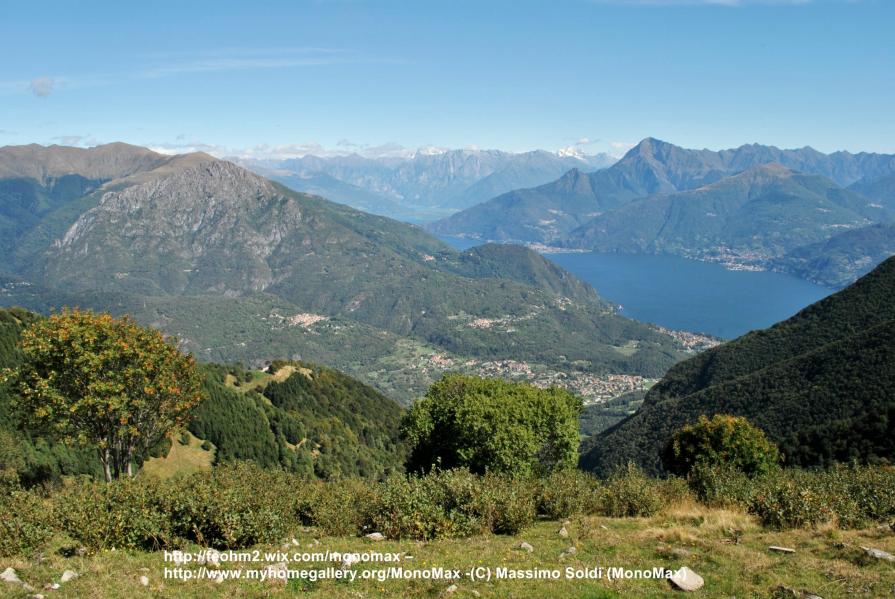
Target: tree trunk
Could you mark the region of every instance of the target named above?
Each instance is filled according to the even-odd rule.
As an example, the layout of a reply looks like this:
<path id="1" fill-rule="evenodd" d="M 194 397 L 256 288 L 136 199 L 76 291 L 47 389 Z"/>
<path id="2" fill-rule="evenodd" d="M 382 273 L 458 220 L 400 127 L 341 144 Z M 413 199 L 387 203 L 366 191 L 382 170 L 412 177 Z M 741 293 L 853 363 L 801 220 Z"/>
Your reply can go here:
<path id="1" fill-rule="evenodd" d="M 107 483 L 112 483 L 112 474 L 110 461 L 111 457 L 109 449 L 108 448 L 100 451 L 100 459 L 103 466 L 105 477 Z"/>

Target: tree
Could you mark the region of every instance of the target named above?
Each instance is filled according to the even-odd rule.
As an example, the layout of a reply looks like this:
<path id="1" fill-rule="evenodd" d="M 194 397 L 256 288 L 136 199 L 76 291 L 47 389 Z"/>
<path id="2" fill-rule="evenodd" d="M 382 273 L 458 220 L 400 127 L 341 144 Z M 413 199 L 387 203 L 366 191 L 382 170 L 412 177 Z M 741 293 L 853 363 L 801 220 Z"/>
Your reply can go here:
<path id="1" fill-rule="evenodd" d="M 577 463 L 578 433 L 578 420 L 582 407 L 581 399 L 559 388 L 540 389 L 527 384 L 457 375 L 448 375 L 431 386 L 424 398 L 413 405 L 402 421 L 402 434 L 411 449 L 407 464 L 408 471 L 427 471 L 434 467 L 449 468 L 465 467 L 476 473 L 489 471 L 526 473 L 533 471 L 546 471 L 573 466 Z"/>
<path id="2" fill-rule="evenodd" d="M 190 412 L 203 398 L 201 379 L 192 356 L 182 354 L 171 341 L 157 331 L 140 327 L 127 317 L 116 319 L 109 315 L 76 310 L 66 310 L 61 314 L 37 321 L 24 331 L 20 343 L 23 361 L 13 376 L 14 403 L 27 418 L 67 441 L 97 448 L 107 482 L 124 475 L 132 476 L 134 458 L 145 454 L 173 428 L 184 424 Z"/>
<path id="3" fill-rule="evenodd" d="M 710 419 L 704 415 L 700 416 L 697 423 L 684 426 L 674 434 L 663 454 L 664 467 L 674 474 L 687 475 L 695 465 L 722 466 L 734 468 L 750 475 L 765 473 L 778 465 L 780 461 L 780 454 L 776 445 L 768 439 L 763 431 L 749 422 L 746 418 L 720 414 L 716 414 Z"/>

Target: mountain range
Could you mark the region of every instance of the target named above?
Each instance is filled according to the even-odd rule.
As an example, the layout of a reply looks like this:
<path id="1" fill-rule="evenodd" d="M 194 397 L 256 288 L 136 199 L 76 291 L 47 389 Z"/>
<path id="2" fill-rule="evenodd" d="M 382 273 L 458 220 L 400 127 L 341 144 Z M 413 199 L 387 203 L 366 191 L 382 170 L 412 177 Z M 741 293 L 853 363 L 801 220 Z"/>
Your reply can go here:
<path id="1" fill-rule="evenodd" d="M 840 234 L 892 220 L 895 210 L 892 194 L 892 178 L 895 174 L 895 155 L 839 152 L 825 155 L 810 148 L 787 150 L 752 144 L 724 151 L 690 150 L 647 137 L 612 166 L 589 174 L 574 168 L 555 181 L 537 187 L 512 191 L 426 226 L 433 233 L 494 241 L 549 245 L 608 252 L 671 253 L 699 259 L 716 260 L 737 267 L 788 269 L 799 262 L 800 248 L 826 241 Z M 825 271 L 813 273 L 793 266 L 791 272 L 822 282 L 849 282 L 878 263 L 874 256 L 885 255 L 892 241 L 877 233 L 863 235 L 869 246 L 831 262 Z"/>
<path id="2" fill-rule="evenodd" d="M 516 153 L 494 150 L 463 149 L 440 151 L 418 151 L 409 155 L 377 157 L 368 157 L 355 154 L 320 157 L 312 155 L 276 161 L 236 160 L 239 164 L 297 191 L 311 193 L 369 212 L 411 222 L 420 222 L 446 215 L 482 202 L 508 191 L 549 182 L 572 168 L 595 170 L 612 164 L 616 159 L 606 154 L 588 155 L 582 153 L 535 151 Z"/>
<path id="3" fill-rule="evenodd" d="M 764 430 L 782 449 L 787 465 L 816 466 L 836 462 L 888 460 L 895 449 L 895 397 L 891 393 L 895 379 L 895 256 L 847 288 L 808 307 L 791 318 L 768 329 L 753 332 L 676 365 L 648 392 L 638 412 L 592 438 L 581 460 L 584 467 L 604 474 L 632 460 L 652 472 L 662 471 L 659 456 L 674 432 L 702 415 L 721 413 L 745 416 Z"/>
<path id="4" fill-rule="evenodd" d="M 447 369 L 500 374 L 593 387 L 597 379 L 612 374 L 656 378 L 688 351 L 672 336 L 620 316 L 587 285 L 539 255 L 523 247 L 487 245 L 459 253 L 419 228 L 288 189 L 231 163 L 200 154 L 168 157 L 130 146 L 118 145 L 82 150 L 55 148 L 35 151 L 26 168 L 21 166 L 21 148 L 0 149 L 0 164 L 9 165 L 0 186 L 5 245 L 0 258 L 8 267 L 0 282 L 0 303 L 47 311 L 67 304 L 133 314 L 138 320 L 177 335 L 185 346 L 204 360 L 254 362 L 284 357 L 309 359 L 345 370 L 400 401 L 409 401 Z"/>

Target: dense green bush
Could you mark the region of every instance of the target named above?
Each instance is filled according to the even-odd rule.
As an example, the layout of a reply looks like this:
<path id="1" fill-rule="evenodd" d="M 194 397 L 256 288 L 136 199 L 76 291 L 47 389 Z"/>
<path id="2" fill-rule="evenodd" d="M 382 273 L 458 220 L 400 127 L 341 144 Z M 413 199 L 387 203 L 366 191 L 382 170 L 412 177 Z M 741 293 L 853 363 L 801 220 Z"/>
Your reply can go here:
<path id="1" fill-rule="evenodd" d="M 298 504 L 295 487 L 302 479 L 290 476 L 280 471 L 264 469 L 248 463 L 236 463 L 230 466 L 216 469 L 212 472 L 174 478 L 160 487 L 161 507 L 175 534 L 181 538 L 191 540 L 203 545 L 226 549 L 245 547 L 282 538 L 298 522 Z"/>
<path id="2" fill-rule="evenodd" d="M 0 556 L 4 557 L 32 553 L 48 540 L 53 533 L 51 525 L 47 518 L 45 501 L 35 494 L 22 489 L 14 472 L 7 470 L 0 470 Z"/>
<path id="3" fill-rule="evenodd" d="M 683 427 L 673 435 L 663 455 L 663 465 L 671 473 L 686 476 L 697 464 L 706 464 L 712 466 L 729 466 L 750 475 L 757 475 L 765 473 L 777 467 L 780 461 L 779 449 L 768 440 L 764 432 L 750 423 L 746 418 L 720 414 L 716 414 L 710 419 L 704 415 L 700 416 L 697 422 Z"/>
<path id="4" fill-rule="evenodd" d="M 749 501 L 749 510 L 757 516 L 764 526 L 780 529 L 814 526 L 830 520 L 833 514 L 827 499 L 810 487 L 803 486 L 800 482 L 787 477 L 772 476 L 762 481 Z"/>
<path id="5" fill-rule="evenodd" d="M 121 479 L 110 484 L 98 483 L 92 480 L 82 478 L 71 482 L 55 493 L 52 498 L 54 520 L 59 529 L 91 550 L 122 548 L 156 549 L 170 545 L 174 538 L 171 519 L 161 506 L 162 495 L 158 486 L 131 479 Z"/>
<path id="6" fill-rule="evenodd" d="M 434 471 L 426 476 L 393 476 L 380 485 L 372 511 L 370 523 L 372 528 L 391 538 L 406 538 L 429 539 L 444 537 L 462 537 L 485 531 L 481 515 L 483 506 L 479 496 L 481 480 L 466 470 Z"/>
<path id="7" fill-rule="evenodd" d="M 553 473 L 539 481 L 538 504 L 538 512 L 551 519 L 562 519 L 575 514 L 594 513 L 599 510 L 599 481 L 593 476 L 578 470 L 568 470 Z"/>
<path id="8" fill-rule="evenodd" d="M 528 384 L 458 375 L 446 375 L 442 380 L 432 385 L 424 398 L 415 403 L 403 419 L 402 433 L 411 449 L 406 468 L 411 472 L 426 472 L 434 468 L 467 468 L 479 475 L 490 471 L 519 474 L 542 473 L 574 466 L 577 462 L 578 434 L 578 420 L 581 410 L 581 399 L 559 388 L 540 389 Z"/>
<path id="9" fill-rule="evenodd" d="M 503 475 L 489 474 L 482 477 L 479 500 L 479 509 L 485 529 L 497 534 L 516 535 L 534 521 L 537 513 L 538 493 L 539 489 L 535 482 L 528 478 Z"/>
<path id="10" fill-rule="evenodd" d="M 699 500 L 707 505 L 715 507 L 727 507 L 735 505 L 748 505 L 754 485 L 747 475 L 734 467 L 702 463 L 694 466 L 687 479 L 690 488 Z"/>
<path id="11" fill-rule="evenodd" d="M 328 535 L 355 535 L 362 531 L 369 520 L 369 513 L 375 497 L 375 488 L 368 482 L 358 479 L 344 479 L 329 482 L 317 481 L 309 483 L 304 491 L 299 494 L 299 514 L 303 522 L 320 527 Z"/>
<path id="12" fill-rule="evenodd" d="M 648 517 L 657 513 L 663 505 L 662 498 L 656 479 L 648 477 L 637 466 L 629 463 L 626 467 L 615 472 L 608 478 L 600 493 L 600 510 L 603 515 L 610 517 Z"/>

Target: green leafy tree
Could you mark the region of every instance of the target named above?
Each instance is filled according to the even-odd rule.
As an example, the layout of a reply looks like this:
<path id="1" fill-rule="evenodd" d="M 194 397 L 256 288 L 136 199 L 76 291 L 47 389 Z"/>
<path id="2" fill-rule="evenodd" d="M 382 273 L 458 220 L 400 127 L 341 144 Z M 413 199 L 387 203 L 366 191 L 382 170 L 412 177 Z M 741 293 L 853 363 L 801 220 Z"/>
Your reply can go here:
<path id="1" fill-rule="evenodd" d="M 698 464 L 735 468 L 749 475 L 765 473 L 778 466 L 780 461 L 780 454 L 776 445 L 768 439 L 763 431 L 749 422 L 746 418 L 720 414 L 716 414 L 710 419 L 704 415 L 700 416 L 697 423 L 684 426 L 674 434 L 663 455 L 664 467 L 673 474 L 686 475 Z"/>
<path id="2" fill-rule="evenodd" d="M 559 388 L 540 389 L 527 384 L 520 384 L 499 380 L 447 374 L 442 380 L 432 385 L 424 399 L 414 404 L 403 420 L 402 433 L 411 449 L 407 465 L 409 471 L 427 471 L 434 467 L 449 468 L 465 467 L 476 473 L 483 473 L 487 471 L 524 473 L 574 467 L 577 461 L 578 435 L 578 418 L 582 408 L 581 399 Z"/>
<path id="3" fill-rule="evenodd" d="M 183 424 L 192 410 L 203 398 L 201 379 L 193 358 L 183 354 L 157 331 L 140 327 L 129 318 L 116 319 L 107 314 L 96 314 L 88 311 L 68 310 L 60 314 L 36 322 L 23 332 L 20 345 L 24 360 L 12 375 L 14 393 L 12 400 L 27 418 L 70 443 L 95 447 L 98 451 L 107 482 L 124 475 L 132 477 L 134 458 L 144 455 L 172 429 Z"/>

